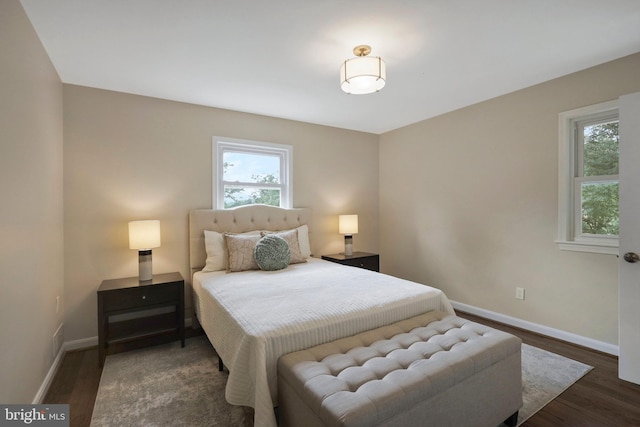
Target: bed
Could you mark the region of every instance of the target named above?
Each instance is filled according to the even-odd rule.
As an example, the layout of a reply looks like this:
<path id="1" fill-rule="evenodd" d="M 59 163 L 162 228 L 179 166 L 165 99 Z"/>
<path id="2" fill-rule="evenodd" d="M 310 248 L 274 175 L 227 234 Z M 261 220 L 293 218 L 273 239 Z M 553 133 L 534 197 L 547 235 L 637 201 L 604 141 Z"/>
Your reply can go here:
<path id="1" fill-rule="evenodd" d="M 195 210 L 190 213 L 190 259 L 195 313 L 204 331 L 229 371 L 225 394 L 226 399 L 230 404 L 254 407 L 255 413 L 254 426 L 276 426 L 274 409 L 277 405 L 277 361 L 280 356 L 436 310 L 455 313 L 443 292 L 437 289 L 367 270 L 345 266 L 311 257 L 307 229 L 311 218 L 311 209 L 285 209 L 259 205 L 229 210 Z M 249 270 L 231 273 L 219 268 L 224 260 L 219 258 L 212 269 L 210 263 L 215 256 L 212 248 L 212 233 L 249 233 L 256 230 L 267 231 L 295 230 L 304 261 L 277 271 Z"/>

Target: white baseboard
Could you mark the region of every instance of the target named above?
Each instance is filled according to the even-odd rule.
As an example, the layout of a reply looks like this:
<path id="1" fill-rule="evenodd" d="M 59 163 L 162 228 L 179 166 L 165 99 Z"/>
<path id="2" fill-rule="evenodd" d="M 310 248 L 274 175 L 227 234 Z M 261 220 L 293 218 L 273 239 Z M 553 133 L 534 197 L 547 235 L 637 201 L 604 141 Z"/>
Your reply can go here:
<path id="1" fill-rule="evenodd" d="M 41 404 L 61 364 L 65 353 L 64 343 L 59 350 L 45 378 L 33 400 L 31 404 Z"/>
<path id="2" fill-rule="evenodd" d="M 32 402 L 34 404 L 41 404 L 52 383 L 55 376 L 63 360 L 64 356 L 67 351 L 78 350 L 92 347 L 98 345 L 98 336 L 84 339 L 67 342 L 64 342 L 54 360 L 45 378 Z"/>
<path id="3" fill-rule="evenodd" d="M 509 325 L 568 342 L 609 354 L 619 356 L 619 347 L 616 345 L 596 340 L 561 330 L 538 324 L 480 308 L 455 301 L 450 301 L 455 310 L 459 310 L 468 313 Z"/>

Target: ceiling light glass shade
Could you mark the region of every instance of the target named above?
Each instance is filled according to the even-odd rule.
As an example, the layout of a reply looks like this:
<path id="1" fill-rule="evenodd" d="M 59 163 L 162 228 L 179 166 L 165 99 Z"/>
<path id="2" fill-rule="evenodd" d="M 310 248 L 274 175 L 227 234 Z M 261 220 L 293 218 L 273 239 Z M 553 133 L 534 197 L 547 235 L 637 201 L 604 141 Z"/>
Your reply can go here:
<path id="1" fill-rule="evenodd" d="M 341 89 L 345 92 L 351 94 L 367 94 L 379 91 L 385 86 L 386 80 L 386 69 L 385 62 L 379 57 L 359 56 L 354 58 L 346 60 L 342 65 L 340 71 L 340 79 Z"/>

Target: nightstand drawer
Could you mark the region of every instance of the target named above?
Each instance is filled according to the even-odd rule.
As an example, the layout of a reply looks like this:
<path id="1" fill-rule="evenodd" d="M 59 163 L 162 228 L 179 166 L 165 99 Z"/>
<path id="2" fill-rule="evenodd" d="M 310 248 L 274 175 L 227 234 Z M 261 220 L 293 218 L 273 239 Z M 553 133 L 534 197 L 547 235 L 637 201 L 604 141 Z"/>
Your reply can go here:
<path id="1" fill-rule="evenodd" d="M 131 309 L 139 309 L 146 306 L 152 306 L 167 303 L 174 303 L 179 300 L 180 285 L 174 284 L 166 284 L 164 285 L 158 285 L 120 290 L 116 292 L 105 292 L 103 297 L 104 309 L 107 312 Z"/>
<path id="2" fill-rule="evenodd" d="M 321 258 L 325 260 L 348 266 L 351 266 L 379 272 L 379 256 L 378 254 L 363 252 L 355 252 L 351 255 L 340 254 L 324 255 Z"/>
<path id="3" fill-rule="evenodd" d="M 357 259 L 347 259 L 342 262 L 345 265 L 357 267 L 375 271 L 379 271 L 379 257 L 375 256 L 365 257 Z"/>

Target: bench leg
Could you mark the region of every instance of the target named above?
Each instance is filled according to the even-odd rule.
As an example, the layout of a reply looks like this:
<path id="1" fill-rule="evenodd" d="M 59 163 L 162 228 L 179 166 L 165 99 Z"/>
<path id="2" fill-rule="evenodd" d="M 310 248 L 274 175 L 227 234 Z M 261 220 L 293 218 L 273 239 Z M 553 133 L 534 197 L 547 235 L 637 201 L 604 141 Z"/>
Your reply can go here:
<path id="1" fill-rule="evenodd" d="M 504 424 L 509 427 L 515 427 L 517 426 L 518 416 L 518 411 L 517 411 L 504 421 Z"/>

